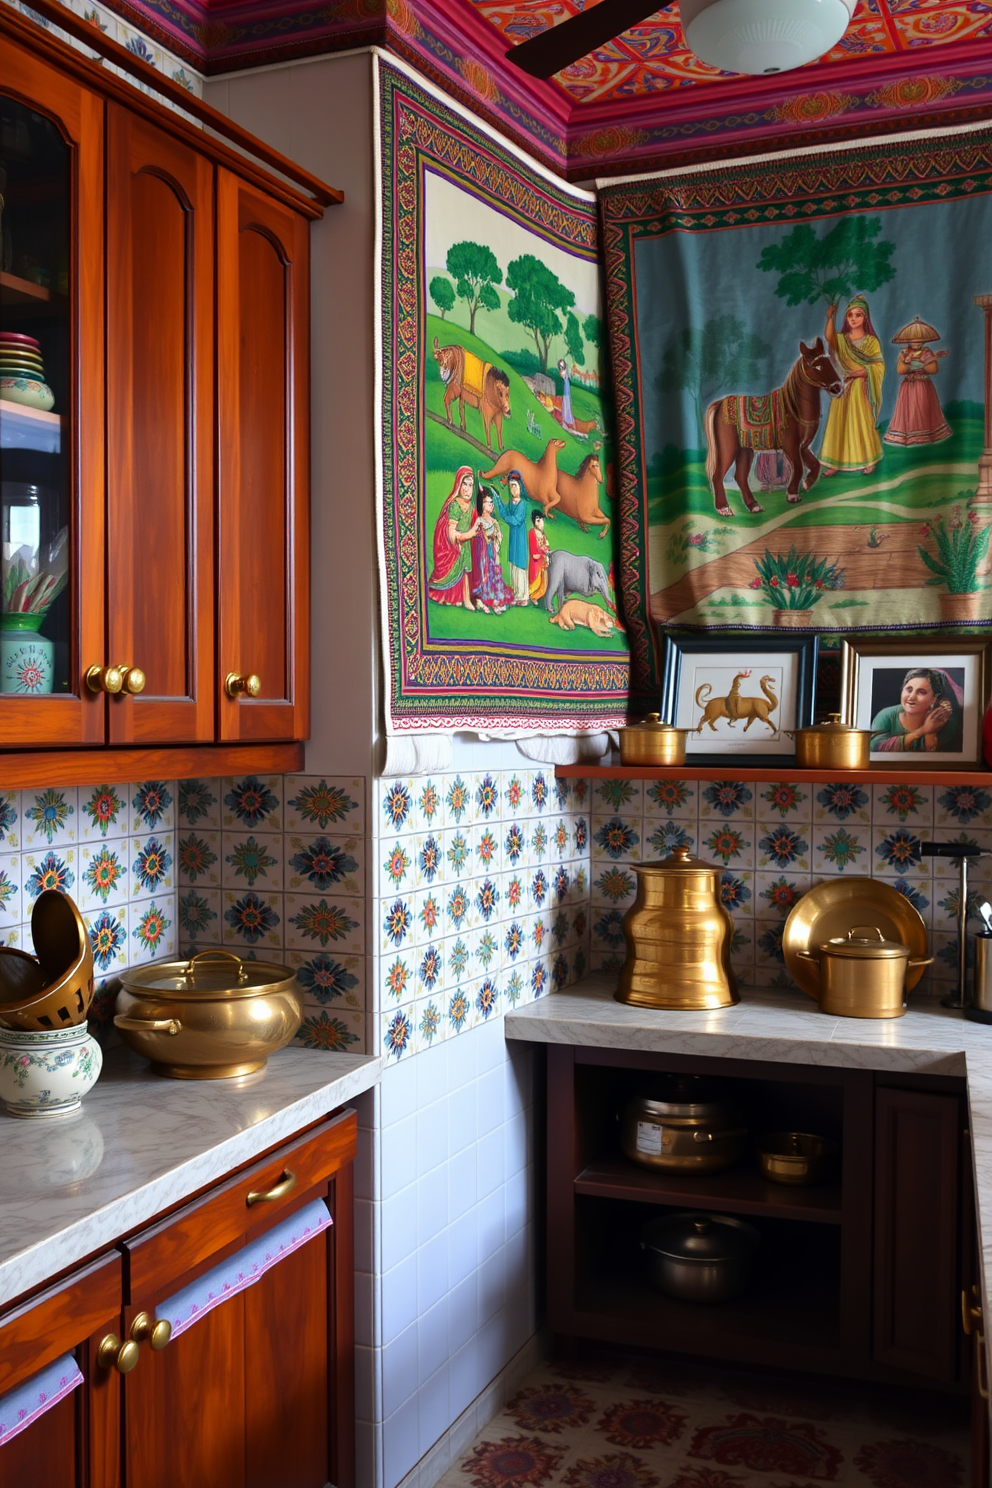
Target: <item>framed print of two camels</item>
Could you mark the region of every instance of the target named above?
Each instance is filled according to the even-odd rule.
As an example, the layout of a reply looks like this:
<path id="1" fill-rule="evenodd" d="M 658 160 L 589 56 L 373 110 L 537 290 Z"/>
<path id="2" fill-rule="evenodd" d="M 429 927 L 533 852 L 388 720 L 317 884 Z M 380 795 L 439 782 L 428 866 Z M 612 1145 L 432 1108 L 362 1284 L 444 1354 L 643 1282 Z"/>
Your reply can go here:
<path id="1" fill-rule="evenodd" d="M 776 766 L 795 762 L 794 730 L 812 724 L 817 650 L 817 638 L 786 637 L 744 641 L 667 636 L 663 696 L 664 717 L 675 727 L 687 729 L 686 758 L 699 765 L 724 765 L 736 760 L 751 767 Z"/>

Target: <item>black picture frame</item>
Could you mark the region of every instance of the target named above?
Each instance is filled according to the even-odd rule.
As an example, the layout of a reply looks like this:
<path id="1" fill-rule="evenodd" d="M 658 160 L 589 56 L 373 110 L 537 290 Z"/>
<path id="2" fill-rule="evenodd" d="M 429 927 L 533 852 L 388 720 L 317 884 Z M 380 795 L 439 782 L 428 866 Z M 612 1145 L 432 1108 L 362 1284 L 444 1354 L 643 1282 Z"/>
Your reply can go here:
<path id="1" fill-rule="evenodd" d="M 683 661 L 685 657 L 702 655 L 725 658 L 725 665 L 734 666 L 736 657 L 745 666 L 753 656 L 758 667 L 761 655 L 789 653 L 798 657 L 796 718 L 782 720 L 783 728 L 797 729 L 813 724 L 819 636 L 768 635 L 766 631 L 750 635 L 725 638 L 666 635 L 662 697 L 662 717 L 676 728 L 688 726 L 677 715 Z M 787 770 L 795 767 L 795 752 L 770 754 L 760 752 L 760 740 L 756 740 L 757 747 L 754 752 L 686 752 L 686 766 L 725 767 L 732 773 L 735 768 L 766 768 Z"/>

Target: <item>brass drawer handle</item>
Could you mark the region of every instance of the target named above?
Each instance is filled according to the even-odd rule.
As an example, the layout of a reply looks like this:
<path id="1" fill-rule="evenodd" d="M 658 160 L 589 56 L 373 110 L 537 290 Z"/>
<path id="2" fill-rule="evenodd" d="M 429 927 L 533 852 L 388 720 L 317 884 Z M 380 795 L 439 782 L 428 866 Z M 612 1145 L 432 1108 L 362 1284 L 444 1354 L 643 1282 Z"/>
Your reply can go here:
<path id="1" fill-rule="evenodd" d="M 137 1344 L 147 1341 L 153 1351 L 160 1351 L 166 1347 L 171 1339 L 172 1331 L 171 1323 L 165 1319 L 156 1319 L 153 1315 L 143 1311 L 137 1314 L 132 1322 L 128 1337 Z"/>
<path id="2" fill-rule="evenodd" d="M 146 675 L 140 667 L 134 666 L 125 666 L 118 668 L 122 676 L 122 693 L 132 695 L 137 695 L 143 692 L 146 686 Z"/>
<path id="3" fill-rule="evenodd" d="M 250 1191 L 246 1197 L 246 1205 L 250 1207 L 259 1202 L 271 1202 L 276 1201 L 288 1195 L 295 1189 L 297 1182 L 297 1176 L 289 1170 L 284 1170 L 282 1178 L 271 1189 L 264 1191 Z"/>
<path id="4" fill-rule="evenodd" d="M 259 696 L 261 691 L 261 678 L 256 674 L 238 674 L 231 672 L 226 675 L 224 686 L 228 696 L 234 698 L 243 693 L 252 698 Z"/>
<path id="5" fill-rule="evenodd" d="M 960 1296 L 962 1329 L 967 1336 L 971 1336 L 974 1330 L 982 1324 L 983 1316 L 977 1284 L 969 1290 L 962 1289 Z"/>
<path id="6" fill-rule="evenodd" d="M 172 1036 L 180 1034 L 182 1025 L 180 1020 L 173 1018 L 145 1019 L 119 1014 L 114 1017 L 114 1026 L 123 1029 L 141 1032 L 164 1032 Z"/>
<path id="7" fill-rule="evenodd" d="M 123 1375 L 127 1374 L 133 1370 L 139 1361 L 140 1353 L 139 1344 L 132 1339 L 121 1341 L 114 1333 L 106 1335 L 100 1342 L 97 1351 L 97 1362 L 100 1367 L 108 1370 L 113 1368 Z"/>

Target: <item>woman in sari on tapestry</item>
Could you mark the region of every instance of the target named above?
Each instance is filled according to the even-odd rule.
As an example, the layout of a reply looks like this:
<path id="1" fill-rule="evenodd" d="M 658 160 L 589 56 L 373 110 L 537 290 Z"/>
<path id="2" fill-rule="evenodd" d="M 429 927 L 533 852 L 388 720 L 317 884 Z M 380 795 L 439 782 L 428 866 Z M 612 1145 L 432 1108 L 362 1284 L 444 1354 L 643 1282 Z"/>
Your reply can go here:
<path id="1" fill-rule="evenodd" d="M 826 427 L 819 455 L 825 477 L 840 471 L 858 471 L 871 475 L 883 454 L 877 427 L 881 410 L 882 386 L 885 368 L 879 340 L 871 321 L 868 303 L 864 296 L 856 295 L 849 303 L 841 331 L 837 330 L 835 320 L 838 305 L 830 305 L 824 332 L 827 344 L 844 377 L 844 391 L 830 403 Z"/>
<path id="2" fill-rule="evenodd" d="M 961 750 L 963 736 L 962 719 L 963 693 L 947 672 L 941 669 L 920 667 L 908 670 L 903 680 L 900 703 L 881 709 L 873 719 L 870 747 L 873 752 L 931 751 L 954 752 Z"/>
<path id="3" fill-rule="evenodd" d="M 435 525 L 433 540 L 434 567 L 428 580 L 428 595 L 440 604 L 455 605 L 462 604 L 466 609 L 474 610 L 470 584 L 472 568 L 471 543 L 478 525 L 478 517 L 473 504 L 474 479 L 471 467 L 466 465 L 457 470 L 451 492 L 445 500 Z"/>
<path id="4" fill-rule="evenodd" d="M 472 542 L 471 591 L 476 610 L 486 613 L 503 613 L 513 600 L 513 592 L 503 578 L 500 556 L 502 533 L 494 514 L 494 496 L 488 488 L 480 487 L 477 499 L 477 522 Z"/>

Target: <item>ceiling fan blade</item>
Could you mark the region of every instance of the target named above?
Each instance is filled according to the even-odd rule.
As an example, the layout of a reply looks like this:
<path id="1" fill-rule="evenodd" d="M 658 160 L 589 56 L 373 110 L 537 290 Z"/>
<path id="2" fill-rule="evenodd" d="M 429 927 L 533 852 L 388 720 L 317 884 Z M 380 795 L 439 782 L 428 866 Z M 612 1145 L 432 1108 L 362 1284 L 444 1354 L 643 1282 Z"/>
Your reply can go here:
<path id="1" fill-rule="evenodd" d="M 659 11 L 675 4 L 674 0 L 601 0 L 598 4 L 566 20 L 511 48 L 506 54 L 507 59 L 531 75 L 545 79 Z"/>

